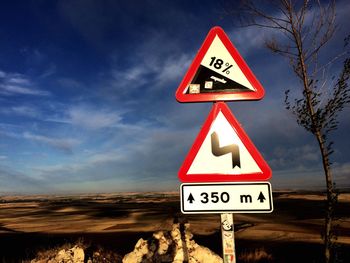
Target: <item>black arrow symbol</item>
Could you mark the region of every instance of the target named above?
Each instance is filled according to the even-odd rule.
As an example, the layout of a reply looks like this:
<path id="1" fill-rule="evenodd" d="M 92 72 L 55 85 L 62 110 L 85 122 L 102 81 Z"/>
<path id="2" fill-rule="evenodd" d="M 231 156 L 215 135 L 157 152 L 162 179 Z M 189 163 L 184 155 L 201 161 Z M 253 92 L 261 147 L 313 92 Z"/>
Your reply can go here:
<path id="1" fill-rule="evenodd" d="M 192 205 L 193 201 L 195 201 L 195 200 L 192 194 L 190 192 L 190 194 L 187 200 L 188 201 L 189 201 Z"/>
<path id="2" fill-rule="evenodd" d="M 258 201 L 259 199 L 261 204 L 262 202 L 263 204 L 264 200 L 266 200 L 266 199 L 262 192 L 260 192 L 258 199 Z"/>
<path id="3" fill-rule="evenodd" d="M 214 132 L 211 135 L 211 140 L 212 152 L 214 156 L 219 156 L 224 155 L 228 153 L 232 153 L 232 168 L 236 168 L 234 167 L 237 166 L 240 168 L 240 160 L 239 149 L 238 145 L 234 144 L 229 145 L 221 147 L 220 148 L 219 141 L 218 133 Z"/>

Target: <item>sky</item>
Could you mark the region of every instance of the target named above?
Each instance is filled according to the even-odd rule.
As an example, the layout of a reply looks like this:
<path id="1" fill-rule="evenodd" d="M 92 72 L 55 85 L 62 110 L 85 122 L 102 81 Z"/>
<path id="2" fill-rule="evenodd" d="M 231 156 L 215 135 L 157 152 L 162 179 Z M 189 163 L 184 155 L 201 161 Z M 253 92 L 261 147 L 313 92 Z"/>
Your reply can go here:
<path id="1" fill-rule="evenodd" d="M 297 125 L 293 115 L 284 108 L 284 91 L 291 88 L 297 95 L 301 87 L 286 60 L 272 53 L 264 47 L 265 39 L 276 35 L 271 31 L 252 27 L 238 27 L 235 15 L 227 15 L 224 2 L 207 0 L 195 1 L 137 1 L 87 0 L 35 1 L 3 1 L 0 11 L 0 193 L 6 194 L 123 192 L 128 191 L 177 191 L 180 184 L 177 173 L 211 108 L 213 103 L 178 103 L 175 98 L 175 92 L 193 59 L 210 29 L 215 26 L 221 26 L 264 87 L 266 96 L 260 101 L 228 102 L 230 109 L 271 168 L 273 174 L 271 180 L 273 189 L 299 189 L 324 187 L 324 179 L 317 143 L 313 137 Z M 339 116 L 339 129 L 332 134 L 335 152 L 332 156 L 334 178 L 338 187 L 350 186 L 350 141 L 348 137 L 350 129 L 349 106 Z M 344 37 L 349 33 L 348 16 L 350 5 L 347 1 L 338 1 L 337 6 L 337 18 L 338 30 L 331 42 L 325 48 L 325 55 L 334 56 L 342 51 Z M 328 68 L 326 73 L 333 74 L 338 69 L 336 65 Z M 239 5 L 234 1 L 231 8 Z"/>

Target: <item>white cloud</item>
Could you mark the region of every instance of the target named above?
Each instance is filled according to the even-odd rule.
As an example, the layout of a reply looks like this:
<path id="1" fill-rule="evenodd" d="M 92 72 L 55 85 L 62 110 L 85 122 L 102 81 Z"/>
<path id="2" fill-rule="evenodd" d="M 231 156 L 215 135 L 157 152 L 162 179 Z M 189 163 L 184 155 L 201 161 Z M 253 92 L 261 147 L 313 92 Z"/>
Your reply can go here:
<path id="1" fill-rule="evenodd" d="M 16 126 L 12 127 L 11 127 L 7 125 L 2 124 L 1 127 L 5 129 L 4 130 L 0 130 L 0 134 L 7 137 L 12 138 L 19 139 L 23 137 L 20 134 L 10 131 L 7 130 L 7 128 L 16 128 Z"/>
<path id="2" fill-rule="evenodd" d="M 32 86 L 34 86 L 32 82 L 29 78 L 22 74 L 16 73 L 6 73 L 2 71 L 1 70 L 0 77 L 2 78 L 0 81 L 0 94 L 11 96 L 12 95 L 22 95 L 43 96 L 49 96 L 50 92 L 43 90 L 37 89 Z"/>
<path id="3" fill-rule="evenodd" d="M 66 163 L 62 163 L 51 165 L 44 165 L 33 167 L 31 168 L 39 175 L 38 178 L 45 179 L 54 178 L 59 180 L 66 177 L 69 181 L 73 178 L 68 179 L 68 177 L 75 176 L 74 180 L 81 181 L 86 181 L 89 174 L 91 170 L 101 169 L 102 170 L 111 165 L 119 164 L 121 160 L 122 161 L 129 157 L 116 150 L 112 150 L 110 151 L 106 151 L 99 153 L 96 152 L 90 153 L 84 158 L 77 162 Z M 114 176 L 120 172 L 115 170 L 110 172 L 107 177 Z M 96 178 L 99 179 L 99 174 L 95 174 Z M 106 177 L 106 175 L 104 175 L 100 177 Z M 120 170 L 124 170 L 121 167 Z"/>
<path id="4" fill-rule="evenodd" d="M 1 84 L 0 87 L 0 93 L 4 94 L 5 95 L 31 95 L 44 96 L 48 96 L 50 93 L 46 91 L 24 87 L 16 85 L 7 85 Z"/>
<path id="5" fill-rule="evenodd" d="M 6 166 L 0 165 L 0 182 L 1 180 L 0 189 L 0 193 L 11 194 L 20 192 L 25 194 L 33 191 L 38 192 L 49 191 L 47 190 L 53 188 L 43 184 L 45 183 L 37 180 L 26 174 L 20 172 L 15 169 Z"/>
<path id="6" fill-rule="evenodd" d="M 189 56 L 185 54 L 180 54 L 177 56 L 171 56 L 166 59 L 158 57 L 159 58 L 153 58 L 154 62 L 150 65 L 148 58 L 151 54 L 139 55 L 144 58 L 139 60 L 141 62 L 134 64 L 131 68 L 124 70 L 112 70 L 112 86 L 120 88 L 122 93 L 126 94 L 130 91 L 133 91 L 146 83 L 148 83 L 152 90 L 161 88 L 166 87 L 175 80 L 179 78 L 180 79 L 184 72 L 184 69 L 188 68 L 190 61 Z"/>
<path id="7" fill-rule="evenodd" d="M 79 140 L 72 138 L 54 138 L 41 135 L 33 134 L 28 132 L 24 132 L 26 133 L 23 133 L 23 138 L 35 141 L 46 144 L 55 148 L 62 150 L 66 152 L 71 152 L 73 148 L 81 143 Z"/>
<path id="8" fill-rule="evenodd" d="M 325 188 L 324 176 L 323 176 L 321 167 L 314 167 L 310 168 L 306 167 L 295 167 L 291 169 L 273 170 L 273 175 L 271 179 L 272 184 L 274 189 L 313 189 L 317 188 L 320 189 Z"/>
<path id="9" fill-rule="evenodd" d="M 11 108 L 11 110 L 16 114 L 32 117 L 36 117 L 40 115 L 38 111 L 34 107 L 24 106 L 16 106 Z"/>
<path id="10" fill-rule="evenodd" d="M 350 185 L 350 162 L 346 162 L 348 163 L 339 164 L 335 164 L 332 169 L 334 176 L 336 182 L 345 183 L 346 183 Z"/>
<path id="11" fill-rule="evenodd" d="M 127 69 L 119 69 L 115 68 L 111 70 L 111 78 L 106 86 L 113 89 L 117 89 L 118 94 L 123 95 L 127 94 L 131 91 L 133 91 L 139 87 L 145 84 L 147 80 L 147 76 L 150 72 L 148 68 L 141 64 L 137 64 Z"/>
<path id="12" fill-rule="evenodd" d="M 57 112 L 56 116 L 46 118 L 46 122 L 47 121 L 70 124 L 75 127 L 91 130 L 97 130 L 105 128 L 118 127 L 122 126 L 122 114 L 126 111 L 119 111 L 105 107 L 98 108 L 89 104 L 81 104 L 77 105 L 70 105 L 60 106 L 61 109 Z M 58 111 L 57 109 L 54 110 Z"/>
<path id="13" fill-rule="evenodd" d="M 282 145 L 274 147 L 273 152 L 273 159 L 269 160 L 270 165 L 278 169 L 284 169 L 290 167 L 300 167 L 307 166 L 311 167 L 320 162 L 320 155 L 318 150 L 315 145 L 308 144 L 301 146 L 294 146 L 294 147 L 286 145 Z"/>
<path id="14" fill-rule="evenodd" d="M 89 164 L 95 165 L 98 164 L 104 164 L 110 162 L 114 162 L 122 160 L 126 157 L 118 151 L 112 151 L 110 152 L 96 153 L 90 156 L 88 160 Z"/>
<path id="15" fill-rule="evenodd" d="M 56 73 L 57 68 L 55 67 L 57 66 L 51 63 L 48 67 L 40 76 L 40 78 L 46 78 L 50 76 L 51 76 Z"/>
<path id="16" fill-rule="evenodd" d="M 263 28 L 253 27 L 244 27 L 242 28 L 236 28 L 233 30 L 228 32 L 229 37 L 237 48 L 240 54 L 244 57 L 246 57 L 254 52 L 259 49 L 264 48 L 265 40 L 271 37 L 275 33 L 271 30 L 268 30 Z"/>
<path id="17" fill-rule="evenodd" d="M 289 169 L 285 169 L 281 170 L 277 169 L 273 171 L 272 183 L 274 188 L 295 189 L 305 189 L 316 188 L 325 189 L 326 185 L 324 172 L 320 164 L 319 166 L 303 167 L 296 167 Z M 333 176 L 333 182 L 336 183 L 336 189 L 340 189 L 343 187 L 350 187 L 350 163 L 348 162 L 346 163 L 333 165 L 331 169 Z"/>
<path id="18" fill-rule="evenodd" d="M 169 39 L 168 35 L 164 33 L 156 31 L 150 31 L 147 35 L 148 37 L 134 47 L 135 52 L 132 56 L 127 58 L 127 62 L 120 63 L 125 54 L 120 54 L 120 50 L 116 50 L 112 56 L 112 62 L 114 66 L 111 71 L 110 78 L 105 85 L 113 90 L 108 93 L 117 94 L 119 100 L 121 96 L 127 96 L 138 90 L 146 89 L 151 93 L 156 92 L 160 89 L 174 85 L 174 81 L 180 81 L 191 61 L 193 54 L 189 55 L 189 51 L 185 51 L 173 40 Z"/>
<path id="19" fill-rule="evenodd" d="M 177 56 L 171 56 L 163 62 L 159 64 L 159 65 L 156 69 L 155 67 L 156 78 L 155 83 L 157 83 L 156 87 L 160 88 L 161 87 L 167 87 L 166 83 L 167 84 L 171 83 L 176 80 L 181 78 L 184 74 L 184 70 L 188 68 L 191 61 L 190 57 L 186 54 L 180 54 Z"/>
<path id="20" fill-rule="evenodd" d="M 57 177 L 55 176 L 59 175 L 63 178 L 64 177 L 70 177 L 71 174 L 74 174 L 82 170 L 85 166 L 85 164 L 81 163 L 72 164 L 64 163 L 65 164 L 47 165 L 42 165 L 34 167 L 32 167 L 32 169 L 37 175 L 34 177 L 39 178 L 45 180 L 50 180 L 50 178 Z M 59 177 L 58 180 L 60 180 Z"/>
<path id="21" fill-rule="evenodd" d="M 115 140 L 111 145 L 109 144 L 99 151 L 83 151 L 84 155 L 76 158 L 68 163 L 59 163 L 51 165 L 31 167 L 40 179 L 61 182 L 100 182 L 104 180 L 111 180 L 114 182 L 120 182 L 126 178 L 129 181 L 149 183 L 151 186 L 160 174 L 166 182 L 170 178 L 176 179 L 176 171 L 180 163 L 179 152 L 185 153 L 185 144 L 177 142 L 184 141 L 190 145 L 188 132 L 180 131 L 170 131 L 166 129 L 160 129 L 156 128 L 147 131 L 145 128 L 143 133 L 139 133 L 139 137 L 130 139 L 130 136 L 126 134 L 119 138 L 119 144 Z M 122 187 L 115 186 L 117 190 L 123 190 Z"/>
<path id="22" fill-rule="evenodd" d="M 6 73 L 5 72 L 0 70 L 0 78 L 5 78 L 6 77 Z"/>
<path id="23" fill-rule="evenodd" d="M 104 128 L 112 127 L 117 125 L 121 120 L 121 113 L 104 109 L 99 109 L 83 106 L 74 106 L 67 110 L 68 122 L 75 126 L 82 127 L 94 130 Z"/>
<path id="24" fill-rule="evenodd" d="M 19 74 L 12 74 L 11 77 L 8 77 L 7 80 L 8 83 L 18 84 L 29 85 L 31 84 L 30 80 L 24 77 L 23 75 Z"/>
<path id="25" fill-rule="evenodd" d="M 127 82 L 135 81 L 139 81 L 142 76 L 143 75 L 147 74 L 149 69 L 146 68 L 142 66 L 136 64 L 136 66 L 122 72 L 118 71 L 115 75 L 116 81 L 118 81 L 118 79 L 124 80 Z"/>
<path id="26" fill-rule="evenodd" d="M 11 115 L 11 114 L 35 118 L 40 117 L 41 114 L 40 113 L 36 108 L 31 106 L 27 106 L 23 105 L 24 106 L 15 106 L 1 109 L 0 112 L 1 113 Z"/>

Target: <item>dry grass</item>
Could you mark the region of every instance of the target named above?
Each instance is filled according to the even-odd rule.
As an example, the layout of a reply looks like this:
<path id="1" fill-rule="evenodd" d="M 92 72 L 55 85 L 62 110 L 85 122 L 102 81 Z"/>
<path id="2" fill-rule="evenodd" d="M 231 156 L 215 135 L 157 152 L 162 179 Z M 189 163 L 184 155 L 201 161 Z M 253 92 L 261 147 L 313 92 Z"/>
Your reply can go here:
<path id="1" fill-rule="evenodd" d="M 75 244 L 71 243 L 66 243 L 62 245 L 53 247 L 49 249 L 42 249 L 37 252 L 35 258 L 37 260 L 45 260 L 47 261 L 55 258 L 59 251 L 64 250 L 68 250 L 74 247 L 75 246 L 77 246 L 84 249 L 85 252 L 85 250 L 89 245 L 81 238 L 76 241 Z M 31 261 L 29 260 L 24 260 L 21 262 L 28 263 Z"/>
<path id="2" fill-rule="evenodd" d="M 159 230 L 170 230 L 175 217 L 185 219 L 191 224 L 192 233 L 198 238 L 197 242 L 219 254 L 221 253 L 221 238 L 218 233 L 220 226 L 220 218 L 217 214 L 194 215 L 182 215 L 179 210 L 179 198 L 178 194 L 169 195 L 157 193 L 153 194 L 117 194 L 70 196 L 56 196 L 0 197 L 0 262 L 19 262 L 13 259 L 24 259 L 33 258 L 37 250 L 49 247 L 49 251 L 42 251 L 39 256 L 45 257 L 67 247 L 53 247 L 66 242 L 76 244 L 75 240 L 80 236 L 96 245 L 100 245 L 122 255 L 131 251 L 138 239 Z M 241 226 L 235 234 L 238 243 L 247 245 L 241 247 L 247 250 L 239 250 L 238 255 L 240 262 L 296 262 L 300 251 L 309 260 L 304 262 L 319 262 L 322 254 L 322 240 L 320 234 L 323 230 L 324 220 L 324 197 L 322 193 L 314 193 L 280 192 L 274 194 L 274 212 L 270 214 L 235 214 L 235 226 Z M 342 193 L 339 197 L 339 203 L 335 212 L 338 219 L 338 237 L 339 249 L 343 262 L 350 262 L 349 250 L 350 244 L 350 193 Z M 89 244 L 85 254 L 92 258 L 96 250 L 96 262 L 105 262 L 116 255 L 101 249 L 92 249 Z M 262 244 L 266 244 L 266 250 L 260 249 Z"/>
<path id="3" fill-rule="evenodd" d="M 256 249 L 252 251 L 249 251 L 243 252 L 238 256 L 239 262 L 246 263 L 258 263 L 256 262 L 262 263 L 273 262 L 273 257 L 264 250 L 266 249 L 260 248 L 261 249 Z"/>
<path id="4" fill-rule="evenodd" d="M 85 256 L 87 260 L 90 259 L 91 259 L 93 263 L 121 263 L 122 261 L 122 256 L 115 252 L 104 248 L 100 246 L 96 247 L 90 247 L 85 250 Z"/>
<path id="5" fill-rule="evenodd" d="M 122 263 L 122 256 L 115 252 L 107 249 L 100 246 L 95 246 L 90 244 L 86 242 L 82 239 L 80 239 L 73 244 L 71 243 L 66 243 L 60 246 L 55 247 L 48 249 L 41 250 L 36 254 L 35 259 L 43 262 L 47 262 L 51 259 L 55 258 L 59 251 L 64 250 L 68 250 L 76 246 L 80 247 L 84 250 L 85 262 L 90 259 L 94 263 Z M 23 260 L 22 262 L 26 263 L 30 263 L 30 260 Z"/>

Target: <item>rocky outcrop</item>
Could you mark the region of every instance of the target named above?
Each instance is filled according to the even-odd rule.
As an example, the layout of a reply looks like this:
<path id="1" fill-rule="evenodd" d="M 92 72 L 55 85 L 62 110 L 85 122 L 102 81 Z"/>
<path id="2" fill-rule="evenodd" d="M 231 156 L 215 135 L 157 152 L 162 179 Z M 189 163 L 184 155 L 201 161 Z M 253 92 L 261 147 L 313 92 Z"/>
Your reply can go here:
<path id="1" fill-rule="evenodd" d="M 39 259 L 35 259 L 31 260 L 31 263 L 84 263 L 84 250 L 77 246 L 72 247 L 74 248 L 67 249 L 63 249 L 59 250 L 57 254 L 50 257 Z"/>
<path id="2" fill-rule="evenodd" d="M 222 259 L 208 248 L 198 245 L 193 239 L 192 241 L 193 236 L 189 229 L 189 224 L 181 225 L 184 229 L 182 230 L 179 224 L 174 224 L 171 231 L 167 232 L 163 231 L 159 231 L 153 234 L 153 236 L 148 241 L 141 239 L 137 242 L 133 251 L 124 256 L 122 263 L 149 263 L 153 262 L 157 263 L 164 262 L 183 263 L 181 262 L 198 263 L 223 263 Z"/>
<path id="3" fill-rule="evenodd" d="M 179 224 L 177 223 L 172 226 L 172 231 L 156 231 L 151 238 L 147 240 L 141 239 L 138 240 L 133 251 L 125 255 L 123 259 L 119 256 L 111 252 L 100 249 L 97 251 L 90 247 L 84 249 L 77 245 L 68 249 L 55 249 L 51 251 L 47 251 L 36 259 L 32 259 L 31 263 L 84 263 L 84 259 L 87 263 L 103 262 L 104 263 L 112 262 L 135 263 L 160 263 L 164 262 L 181 263 L 185 262 L 192 263 L 222 263 L 222 259 L 208 248 L 199 245 L 193 240 L 193 236 L 189 229 L 189 224 Z"/>

